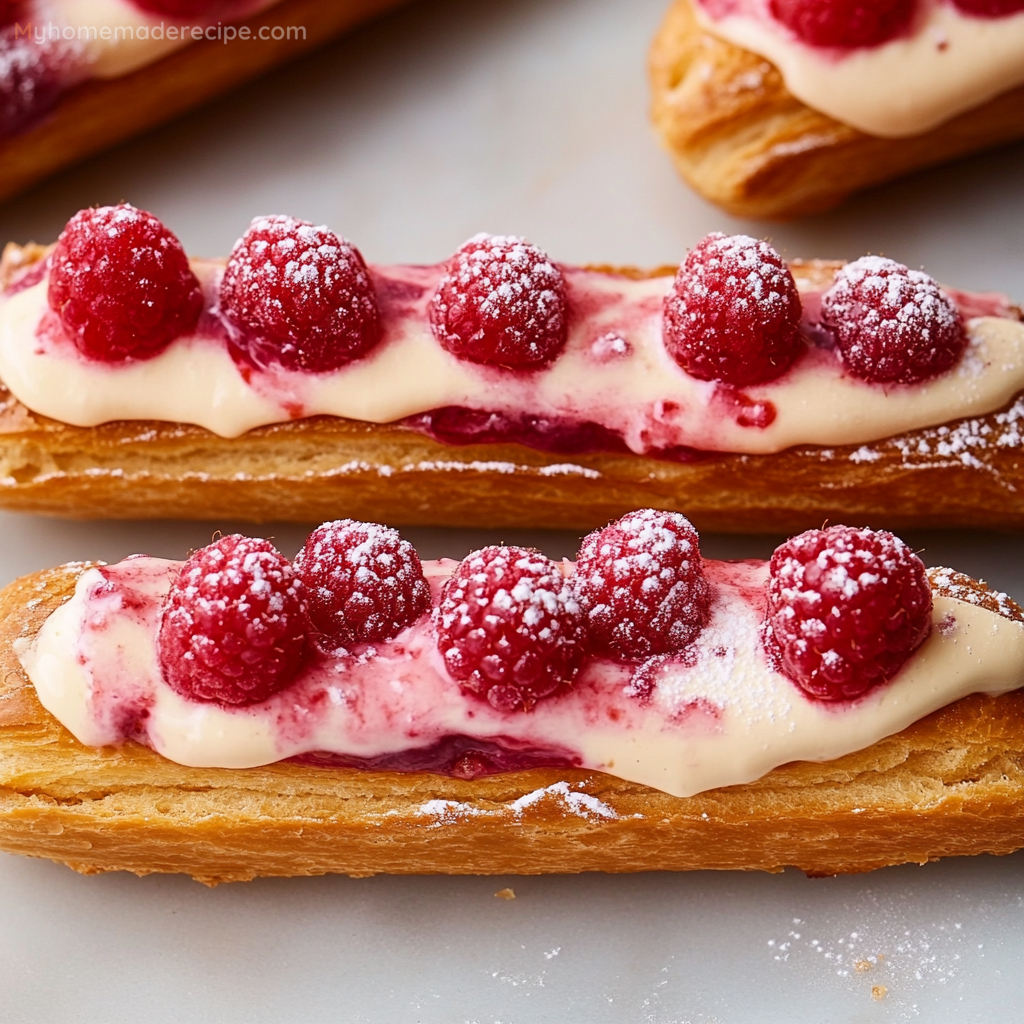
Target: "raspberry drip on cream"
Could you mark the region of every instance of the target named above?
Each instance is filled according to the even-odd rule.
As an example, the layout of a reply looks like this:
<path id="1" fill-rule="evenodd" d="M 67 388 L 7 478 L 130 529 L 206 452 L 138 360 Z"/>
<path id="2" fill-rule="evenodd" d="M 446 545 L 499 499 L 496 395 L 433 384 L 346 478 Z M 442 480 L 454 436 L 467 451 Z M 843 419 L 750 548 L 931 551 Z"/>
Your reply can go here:
<path id="1" fill-rule="evenodd" d="M 806 105 L 871 135 L 896 138 L 921 134 L 1024 83 L 1024 10 L 1018 3 L 955 2 L 951 0 L 875 0 L 867 4 L 829 4 L 816 0 L 693 0 L 698 19 L 704 30 L 770 60 L 780 71 L 788 90 Z M 868 27 L 863 20 L 831 26 L 823 12 L 827 7 L 836 16 L 866 9 L 876 16 Z"/>
<path id="2" fill-rule="evenodd" d="M 391 640 L 310 659 L 292 684 L 259 704 L 238 707 L 188 699 L 167 684 L 161 672 L 157 638 L 163 603 L 180 564 L 138 555 L 116 565 L 91 568 L 81 574 L 73 598 L 48 618 L 35 638 L 19 641 L 19 656 L 44 706 L 85 745 L 100 746 L 134 740 L 183 765 L 244 768 L 298 756 L 317 764 L 432 770 L 467 776 L 532 765 L 580 765 L 681 796 L 754 780 L 779 765 L 796 760 L 829 760 L 871 744 L 973 691 L 998 695 L 1024 684 L 1024 624 L 980 605 L 971 589 L 947 586 L 954 573 L 938 571 L 928 636 L 892 679 L 853 701 L 831 703 L 811 698 L 772 665 L 761 643 L 767 564 L 702 562 L 712 593 L 707 623 L 682 654 L 657 659 L 638 674 L 635 665 L 593 655 L 584 658 L 573 685 L 537 703 L 531 711 L 503 711 L 460 687 L 444 667 L 431 614 L 423 614 Z M 436 607 L 457 563 L 443 560 L 422 564 Z M 562 563 L 561 571 L 569 577 L 573 563 Z"/>
<path id="3" fill-rule="evenodd" d="M 284 217 L 258 218 L 229 261 L 196 260 L 157 279 L 117 232 L 140 232 L 152 215 L 126 206 L 83 212 L 72 219 L 47 263 L 23 269 L 0 298 L 0 379 L 32 411 L 81 428 L 118 420 L 156 420 L 196 424 L 224 437 L 303 417 L 329 415 L 378 424 L 399 423 L 453 444 L 512 440 L 555 452 L 622 451 L 687 461 L 707 452 L 769 454 L 795 446 L 861 444 L 1001 408 L 1024 388 L 1024 328 L 1004 298 L 943 292 L 928 276 L 871 256 L 840 270 L 832 287 L 821 266 L 792 275 L 777 253 L 753 239 L 712 235 L 693 251 L 677 275 L 642 276 L 556 264 L 522 239 L 479 236 L 442 266 L 365 266 L 357 249 L 330 231 Z M 156 232 L 152 264 L 169 268 L 177 240 Z M 95 252 L 114 262 L 133 252 L 133 265 L 103 275 L 98 255 L 74 263 L 75 252 Z M 202 291 L 198 321 L 174 295 Z M 921 352 L 912 367 L 894 361 L 893 347 Z M 153 330 L 155 308 L 177 321 L 172 330 Z M 932 337 L 941 327 L 941 358 L 931 358 Z M 138 355 L 114 340 L 137 335 Z M 855 287 L 840 288 L 857 269 Z M 88 247 L 77 236 L 92 229 Z M 862 328 L 850 341 L 848 324 Z"/>

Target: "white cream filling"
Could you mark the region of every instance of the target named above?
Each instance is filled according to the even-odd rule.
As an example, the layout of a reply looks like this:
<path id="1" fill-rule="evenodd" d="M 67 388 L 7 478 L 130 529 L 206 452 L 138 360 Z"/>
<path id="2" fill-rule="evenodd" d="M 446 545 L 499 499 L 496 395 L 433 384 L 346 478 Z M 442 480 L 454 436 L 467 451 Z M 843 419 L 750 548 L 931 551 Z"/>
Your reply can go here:
<path id="1" fill-rule="evenodd" d="M 759 645 L 760 608 L 741 594 L 764 580 L 766 567 L 708 565 L 717 593 L 710 623 L 699 638 L 692 665 L 665 664 L 648 707 L 624 692 L 629 671 L 607 662 L 592 662 L 568 694 L 540 702 L 531 713 L 500 714 L 479 700 L 464 696 L 443 668 L 427 618 L 367 659 L 337 660 L 262 705 L 240 710 L 188 701 L 171 690 L 160 675 L 156 643 L 160 601 L 175 563 L 137 558 L 103 571 L 149 604 L 146 614 L 126 612 L 120 587 L 111 588 L 98 568 L 84 572 L 71 599 L 48 617 L 34 640 L 20 640 L 16 650 L 45 708 L 87 746 L 114 744 L 125 738 L 125 709 L 149 706 L 143 727 L 146 742 L 166 758 L 192 767 L 254 767 L 306 752 L 324 751 L 368 757 L 426 745 L 446 735 L 517 738 L 536 748 L 576 751 L 584 766 L 681 796 L 755 780 L 777 766 L 796 760 L 826 761 L 866 747 L 969 693 L 1004 694 L 1024 684 L 1024 625 L 977 606 L 944 596 L 935 596 L 932 634 L 893 680 L 850 705 L 833 705 L 807 699 L 790 680 L 770 669 Z M 424 563 L 436 584 L 456 563 Z"/>
<path id="2" fill-rule="evenodd" d="M 75 30 L 75 40 L 83 45 L 92 77 L 103 79 L 117 78 L 132 72 L 196 41 L 191 31 L 186 35 L 181 32 L 182 26 L 206 27 L 210 19 L 199 17 L 182 21 L 141 10 L 128 0 L 37 0 L 33 12 L 33 21 L 41 27 L 50 24 Z M 238 20 L 274 5 L 281 0 L 250 0 L 239 5 L 237 15 L 233 10 L 230 21 Z"/>
<path id="3" fill-rule="evenodd" d="M 979 317 L 968 321 L 969 349 L 950 372 L 915 386 L 871 385 L 849 376 L 833 353 L 813 349 L 781 380 L 743 390 L 747 401 L 773 405 L 775 420 L 765 427 L 747 426 L 716 384 L 691 378 L 674 362 L 662 343 L 662 299 L 673 283 L 670 275 L 641 280 L 565 267 L 570 292 L 586 297 L 589 314 L 574 317 L 566 350 L 550 368 L 534 373 L 514 373 L 461 361 L 440 347 L 431 333 L 425 311 L 431 287 L 415 309 L 390 321 L 385 339 L 370 355 L 333 373 L 315 374 L 274 370 L 243 375 L 219 338 L 182 336 L 154 359 L 115 365 L 86 360 L 63 335 L 47 303 L 47 278 L 0 301 L 0 378 L 29 410 L 82 428 L 116 420 L 144 419 L 196 424 L 224 437 L 236 437 L 255 427 L 319 413 L 381 424 L 450 405 L 593 422 L 619 433 L 636 453 L 682 445 L 709 451 L 769 454 L 800 444 L 835 445 L 860 444 L 1000 408 L 1024 387 L 1024 323 L 998 317 Z M 213 305 L 221 263 L 194 259 L 193 266 Z M 627 342 L 617 347 L 605 343 L 609 332 Z"/>
<path id="4" fill-rule="evenodd" d="M 736 4 L 737 12 L 715 19 L 695 0 L 698 21 L 705 30 L 768 59 L 780 70 L 788 90 L 806 105 L 869 134 L 882 137 L 904 137 L 920 134 L 1017 86 L 1024 83 L 1024 13 L 991 19 L 965 16 L 950 4 L 932 2 L 912 35 L 874 47 L 839 53 L 806 45 L 770 15 L 767 0 L 747 0 Z"/>

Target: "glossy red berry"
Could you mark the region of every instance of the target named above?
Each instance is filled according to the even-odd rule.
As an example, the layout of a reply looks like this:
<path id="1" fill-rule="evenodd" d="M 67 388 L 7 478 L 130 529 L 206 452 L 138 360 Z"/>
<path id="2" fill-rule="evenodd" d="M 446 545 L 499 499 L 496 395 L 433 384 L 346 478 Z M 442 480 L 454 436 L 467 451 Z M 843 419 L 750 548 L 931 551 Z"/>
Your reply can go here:
<path id="1" fill-rule="evenodd" d="M 710 589 L 702 568 L 697 531 L 681 514 L 646 509 L 631 513 L 585 538 L 579 552 L 574 582 L 585 619 L 586 649 L 597 655 L 631 661 L 680 652 L 697 638 L 709 617 Z"/>
<path id="2" fill-rule="evenodd" d="M 579 636 L 581 618 L 579 606 L 571 588 L 554 562 L 537 552 L 517 547 L 489 547 L 466 556 L 446 583 L 435 616 L 439 649 L 449 673 L 466 691 L 485 698 L 499 711 L 529 710 L 537 701 L 571 683 L 578 669 L 581 655 Z"/>
<path id="3" fill-rule="evenodd" d="M 1024 11 L 1024 0 L 953 0 L 954 5 L 960 11 L 966 15 L 983 18 L 997 18 L 1006 17 Z"/>
<path id="4" fill-rule="evenodd" d="M 480 235 L 469 240 L 452 257 L 430 305 L 430 321 L 434 334 L 443 347 L 460 358 L 478 363 L 520 369 L 534 369 L 550 363 L 563 350 L 567 336 L 566 290 L 561 272 L 542 251 L 519 237 Z"/>
<path id="5" fill-rule="evenodd" d="M 196 552 L 185 562 L 165 601 L 158 639 L 160 662 L 166 682 L 181 695 L 193 700 L 231 705 L 248 705 L 264 701 L 290 684 L 300 670 L 306 645 L 303 587 L 290 563 L 265 540 L 231 534 Z"/>
<path id="6" fill-rule="evenodd" d="M 813 46 L 835 48 L 858 48 L 878 46 L 906 33 L 913 23 L 918 7 L 918 0 L 771 0 L 771 14 L 786 26 L 803 42 Z"/>
<path id="7" fill-rule="evenodd" d="M 893 677 L 931 632 L 932 593 L 922 561 L 900 540 L 889 532 L 836 526 L 823 530 L 810 530 L 783 543 L 771 557 L 767 604 L 768 650 L 778 656 L 782 670 L 810 696 L 827 701 L 851 700 Z"/>
<path id="8" fill-rule="evenodd" d="M 256 366 L 279 365 L 292 371 L 331 372 L 367 354 L 381 339 L 381 326 L 377 299 L 365 263 L 357 249 L 325 227 L 283 216 L 256 217 L 231 252 L 220 287 L 220 310 L 235 331 L 234 344 Z"/>
<path id="9" fill-rule="evenodd" d="M 426 612 L 430 603 L 430 593 L 417 552 L 397 531 L 377 524 L 343 520 L 323 524 L 311 533 L 294 564 L 305 588 L 308 616 L 316 640 L 326 651 L 349 647 L 355 644 L 390 640 Z"/>
<path id="10" fill-rule="evenodd" d="M 806 347 L 799 333 L 801 304 L 791 272 L 781 257 L 768 243 L 744 235 L 730 236 L 714 233 L 702 240 L 686 257 L 664 302 L 663 338 L 669 352 L 684 371 L 701 380 L 715 380 L 738 387 L 768 382 L 782 375 Z"/>
<path id="11" fill-rule="evenodd" d="M 843 267 L 837 274 L 834 284 L 822 295 L 821 310 L 822 322 L 833 331 L 845 365 L 856 377 L 876 383 L 914 384 L 948 370 L 959 361 L 968 341 L 959 309 L 930 276 L 879 256 L 865 256 Z"/>
<path id="12" fill-rule="evenodd" d="M 168 17 L 181 19 L 199 17 L 208 14 L 216 9 L 225 7 L 225 0 L 133 0 L 135 6 L 144 11 Z"/>
<path id="13" fill-rule="evenodd" d="M 203 304 L 202 292 L 179 241 L 154 215 L 126 204 L 86 209 L 74 215 L 65 227 L 50 258 L 48 301 L 79 350 L 89 358 L 106 362 L 148 359 L 163 350 L 174 338 L 195 329 Z"/>

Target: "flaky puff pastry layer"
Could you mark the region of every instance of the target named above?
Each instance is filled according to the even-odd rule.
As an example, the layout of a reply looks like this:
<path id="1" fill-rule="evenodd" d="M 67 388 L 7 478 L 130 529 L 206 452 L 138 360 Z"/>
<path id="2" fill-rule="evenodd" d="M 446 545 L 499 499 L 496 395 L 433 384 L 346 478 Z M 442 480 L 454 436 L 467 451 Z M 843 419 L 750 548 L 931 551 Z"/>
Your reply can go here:
<path id="1" fill-rule="evenodd" d="M 72 565 L 24 577 L 0 592 L 0 849 L 66 863 L 77 871 L 183 872 L 209 884 L 272 875 L 411 873 L 465 874 L 724 869 L 777 871 L 793 865 L 814 876 L 866 871 L 888 865 L 985 852 L 1005 855 L 1024 845 L 1024 694 L 966 698 L 865 750 L 824 764 L 797 763 L 778 768 L 756 782 L 678 798 L 592 770 L 537 769 L 466 781 L 436 775 L 316 768 L 288 762 L 245 770 L 182 768 L 134 742 L 115 748 L 85 748 L 43 709 L 12 648 L 17 637 L 34 637 L 46 617 L 71 595 L 84 565 Z M 955 585 L 972 589 L 993 611 L 1001 608 L 980 584 L 957 575 Z"/>
<path id="2" fill-rule="evenodd" d="M 0 142 L 0 200 L 9 197 L 50 174 L 157 125 L 163 124 L 270 70 L 295 59 L 358 24 L 395 7 L 408 0 L 284 0 L 263 13 L 237 24 L 248 26 L 252 34 L 249 40 L 226 43 L 217 39 L 192 42 L 184 48 L 124 76 L 105 80 L 93 79 L 68 90 L 53 109 L 27 130 Z M 261 39 L 257 36 L 262 27 L 303 27 L 305 38 Z"/>
<path id="3" fill-rule="evenodd" d="M 224 439 L 196 426 L 150 421 L 121 421 L 90 428 L 74 427 L 30 412 L 0 383 L 0 508 L 72 518 L 175 518 L 313 522 L 345 517 L 403 525 L 593 529 L 641 506 L 684 512 L 701 530 L 741 532 L 797 532 L 828 520 L 882 526 L 1024 528 L 1024 399 L 1019 394 L 1004 410 L 867 444 L 828 448 L 806 445 L 768 456 L 709 453 L 688 464 L 629 454 L 549 454 L 514 443 L 449 446 L 397 425 L 379 425 L 321 416 L 255 429 L 238 438 Z M 8 245 L 0 271 L 0 288 L 13 273 L 45 255 L 45 247 Z M 791 264 L 795 276 L 817 288 L 828 287 L 840 262 L 810 261 Z M 674 274 L 671 266 L 652 271 L 602 267 L 635 276 Z"/>
<path id="4" fill-rule="evenodd" d="M 894 140 L 870 136 L 809 107 L 788 93 L 779 70 L 767 59 L 703 31 L 696 21 L 691 0 L 674 0 L 651 47 L 649 65 L 652 94 L 652 119 L 681 176 L 699 193 L 734 215 L 783 220 L 829 209 L 857 190 L 1024 136 L 1024 87 L 1016 88 L 923 134 Z"/>

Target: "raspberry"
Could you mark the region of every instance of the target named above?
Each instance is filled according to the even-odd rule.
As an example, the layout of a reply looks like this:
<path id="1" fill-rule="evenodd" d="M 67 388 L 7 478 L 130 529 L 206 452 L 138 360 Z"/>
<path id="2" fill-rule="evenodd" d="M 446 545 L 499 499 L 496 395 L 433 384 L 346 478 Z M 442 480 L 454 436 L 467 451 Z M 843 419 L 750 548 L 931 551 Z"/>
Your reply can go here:
<path id="1" fill-rule="evenodd" d="M 30 33 L 21 32 L 16 24 L 24 13 L 20 4 L 0 4 L 0 138 L 7 138 L 30 126 L 57 102 L 67 81 L 73 82 L 79 74 L 74 44 L 48 40 L 38 44 Z"/>
<path id="2" fill-rule="evenodd" d="M 678 652 L 695 640 L 708 620 L 711 593 L 700 561 L 698 534 L 684 515 L 647 509 L 634 512 L 584 538 L 578 557 L 575 579 L 580 606 L 586 618 L 586 640 L 588 649 L 595 654 L 632 661 L 640 661 L 658 655 Z"/>
<path id="3" fill-rule="evenodd" d="M 464 244 L 451 259 L 430 305 L 430 321 L 434 334 L 443 347 L 460 358 L 474 362 L 511 368 L 536 368 L 548 364 L 563 350 L 567 336 L 566 291 L 562 274 L 543 252 L 519 237 L 479 234 Z"/>
<path id="4" fill-rule="evenodd" d="M 164 676 L 170 686 L 187 699 L 231 705 L 248 705 L 262 702 L 288 685 L 300 670 L 306 645 L 303 587 L 290 563 L 266 540 L 231 534 L 196 552 L 185 562 L 165 601 L 158 639 L 160 660 Z"/>
<path id="5" fill-rule="evenodd" d="M 369 352 L 380 341 L 381 327 L 376 295 L 360 251 L 328 229 L 285 216 L 255 218 L 230 255 L 220 287 L 220 309 L 239 334 L 234 343 L 258 367 L 276 363 L 286 369 L 318 373 L 334 371 Z"/>
<path id="6" fill-rule="evenodd" d="M 767 604 L 768 646 L 774 643 L 783 671 L 809 695 L 827 701 L 851 700 L 893 677 L 930 633 L 932 596 L 923 562 L 900 540 L 889 532 L 834 526 L 824 530 L 810 530 L 783 543 L 771 557 Z"/>
<path id="7" fill-rule="evenodd" d="M 147 12 L 168 17 L 182 19 L 202 16 L 215 8 L 224 6 L 224 0 L 133 0 L 136 7 Z"/>
<path id="8" fill-rule="evenodd" d="M 536 701 L 550 695 L 575 677 L 581 655 L 579 636 L 581 620 L 579 607 L 571 588 L 555 563 L 539 553 L 524 548 L 491 546 L 467 555 L 445 584 L 435 618 L 439 648 L 449 673 L 467 691 L 486 698 L 497 710 L 509 712 L 521 707 L 528 711 Z"/>
<path id="9" fill-rule="evenodd" d="M 912 384 L 944 372 L 959 360 L 967 343 L 961 315 L 957 307 L 928 275 L 882 257 L 865 256 L 845 266 L 837 273 L 834 285 L 821 297 L 822 322 L 834 332 L 844 363 L 853 375 L 872 382 Z"/>
<path id="10" fill-rule="evenodd" d="M 970 16 L 985 18 L 1000 18 L 1024 11 L 1024 0 L 952 0 L 959 11 Z"/>
<path id="11" fill-rule="evenodd" d="M 430 593 L 416 550 L 394 530 L 376 524 L 342 520 L 323 524 L 311 533 L 295 562 L 295 567 L 305 587 L 308 617 L 322 646 L 329 651 L 359 643 L 390 640 L 422 615 L 430 605 Z"/>
<path id="12" fill-rule="evenodd" d="M 785 25 L 803 42 L 813 46 L 826 47 L 854 48 L 878 46 L 906 32 L 917 13 L 918 0 L 819 0 L 771 0 L 771 14 Z"/>
<path id="13" fill-rule="evenodd" d="M 73 216 L 62 232 L 51 257 L 48 301 L 79 350 L 88 358 L 108 362 L 150 358 L 164 349 L 174 338 L 195 328 L 203 305 L 202 292 L 179 241 L 154 215 L 125 204 L 116 206 L 85 209 Z"/>
<path id="14" fill-rule="evenodd" d="M 801 304 L 791 272 L 777 252 L 768 244 L 745 235 L 728 236 L 712 232 L 691 251 L 677 273 L 673 288 L 665 298 L 663 335 L 666 347 L 678 364 L 692 376 L 704 380 L 716 380 L 738 387 L 768 382 L 782 375 L 805 347 L 798 330 L 801 317 Z"/>

